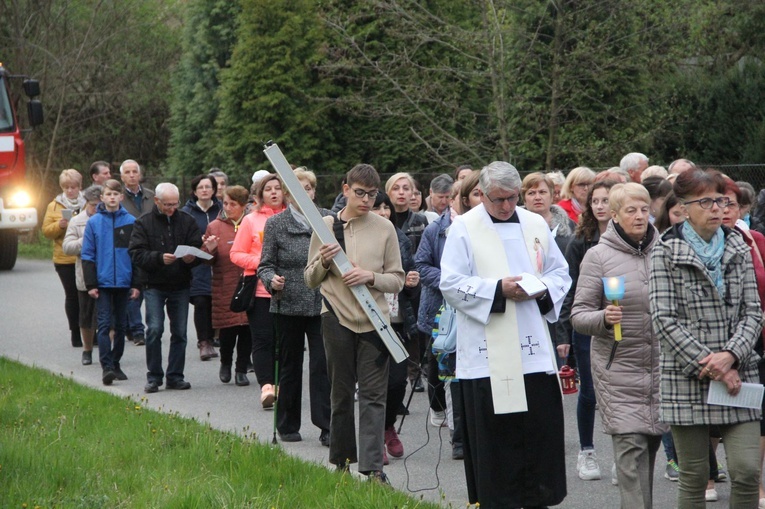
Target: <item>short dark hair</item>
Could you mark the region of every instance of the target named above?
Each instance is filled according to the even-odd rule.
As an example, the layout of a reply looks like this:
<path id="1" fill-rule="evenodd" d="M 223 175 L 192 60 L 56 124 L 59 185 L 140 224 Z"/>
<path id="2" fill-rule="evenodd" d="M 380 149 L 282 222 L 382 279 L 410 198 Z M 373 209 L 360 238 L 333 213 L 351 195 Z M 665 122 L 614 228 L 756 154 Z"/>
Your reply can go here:
<path id="1" fill-rule="evenodd" d="M 693 196 L 696 196 L 708 191 L 716 191 L 723 195 L 726 191 L 726 183 L 725 178 L 719 171 L 712 169 L 701 170 L 697 169 L 685 171 L 677 177 L 673 186 L 674 191 L 680 201 L 684 201 Z"/>
<path id="2" fill-rule="evenodd" d="M 241 185 L 227 186 L 224 192 L 224 196 L 229 196 L 227 197 L 241 205 L 246 205 L 248 201 L 249 197 L 249 191 Z"/>
<path id="3" fill-rule="evenodd" d="M 111 174 L 111 169 L 110 164 L 104 161 L 97 161 L 93 163 L 92 163 L 89 169 L 89 173 L 92 180 L 92 177 L 98 173 L 99 173 L 101 167 L 105 167 L 109 169 Z"/>
<path id="4" fill-rule="evenodd" d="M 198 186 L 202 180 L 206 179 L 210 181 L 213 189 L 213 196 L 217 193 L 218 186 L 217 181 L 214 176 L 207 174 L 200 174 L 192 179 L 191 184 L 192 195 L 196 197 L 195 191 Z"/>
<path id="5" fill-rule="evenodd" d="M 368 188 L 380 188 L 381 183 L 379 175 L 375 168 L 371 165 L 362 163 L 355 166 L 346 174 L 346 183 L 349 187 L 356 183 Z"/>
<path id="6" fill-rule="evenodd" d="M 116 191 L 123 195 L 123 188 L 122 184 L 118 181 L 114 179 L 109 179 L 103 184 L 101 193 L 103 194 L 106 190 Z"/>
<path id="7" fill-rule="evenodd" d="M 641 184 L 648 190 L 651 200 L 666 197 L 673 190 L 672 185 L 667 179 L 657 176 L 653 176 L 642 179 Z"/>

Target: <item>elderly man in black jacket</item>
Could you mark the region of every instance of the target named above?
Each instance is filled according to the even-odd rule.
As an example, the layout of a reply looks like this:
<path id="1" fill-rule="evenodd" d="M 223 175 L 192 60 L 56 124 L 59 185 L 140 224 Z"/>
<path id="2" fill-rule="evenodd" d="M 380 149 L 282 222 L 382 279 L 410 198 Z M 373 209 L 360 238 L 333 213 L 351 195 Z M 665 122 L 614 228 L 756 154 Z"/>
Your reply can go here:
<path id="1" fill-rule="evenodd" d="M 191 254 L 178 259 L 174 254 L 179 244 L 200 248 L 202 244 L 202 235 L 194 219 L 190 216 L 177 211 L 179 204 L 179 192 L 177 187 L 170 183 L 161 183 L 156 187 L 154 200 L 155 204 L 151 212 L 142 216 L 135 222 L 129 248 L 132 261 L 138 270 L 139 280 L 144 289 L 147 327 L 146 342 L 147 376 L 146 393 L 156 393 L 163 382 L 164 374 L 162 366 L 161 337 L 164 331 L 164 311 L 166 306 L 171 328 L 170 348 L 167 369 L 167 389 L 188 390 L 191 384 L 184 380 L 184 375 L 191 268 L 200 262 Z"/>

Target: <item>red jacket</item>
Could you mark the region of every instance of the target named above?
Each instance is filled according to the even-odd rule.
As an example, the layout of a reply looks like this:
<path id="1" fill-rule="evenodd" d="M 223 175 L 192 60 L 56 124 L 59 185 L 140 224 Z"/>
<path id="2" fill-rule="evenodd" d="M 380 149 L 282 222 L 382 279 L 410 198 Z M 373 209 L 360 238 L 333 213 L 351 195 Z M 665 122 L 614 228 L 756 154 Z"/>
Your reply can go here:
<path id="1" fill-rule="evenodd" d="M 236 234 L 233 222 L 229 219 L 223 219 L 219 218 L 210 223 L 206 229 L 205 236 L 216 235 L 219 239 L 217 248 L 213 255 L 213 259 L 206 263 L 212 264 L 212 326 L 217 329 L 225 328 L 248 324 L 248 320 L 245 312 L 237 313 L 230 311 L 229 306 L 233 295 L 237 287 L 242 270 L 230 261 L 230 253 Z M 209 252 L 205 246 L 201 249 Z"/>

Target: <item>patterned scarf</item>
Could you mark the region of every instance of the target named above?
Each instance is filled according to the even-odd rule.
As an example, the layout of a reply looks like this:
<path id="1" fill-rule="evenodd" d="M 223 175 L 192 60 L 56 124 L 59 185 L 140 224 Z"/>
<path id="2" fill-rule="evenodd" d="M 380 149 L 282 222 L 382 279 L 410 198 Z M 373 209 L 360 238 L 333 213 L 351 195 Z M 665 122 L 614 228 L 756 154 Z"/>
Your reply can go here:
<path id="1" fill-rule="evenodd" d="M 710 242 L 705 242 L 686 220 L 681 228 L 686 241 L 700 259 L 708 271 L 711 278 L 714 282 L 720 296 L 723 297 L 725 292 L 722 274 L 721 261 L 725 247 L 724 234 L 721 227 L 717 229 Z"/>

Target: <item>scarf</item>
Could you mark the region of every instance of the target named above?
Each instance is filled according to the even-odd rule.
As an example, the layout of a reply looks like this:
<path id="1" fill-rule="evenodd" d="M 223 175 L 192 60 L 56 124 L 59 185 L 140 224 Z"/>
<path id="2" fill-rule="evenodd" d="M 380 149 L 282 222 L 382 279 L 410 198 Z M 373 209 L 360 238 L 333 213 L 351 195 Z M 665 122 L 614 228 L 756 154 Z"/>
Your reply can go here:
<path id="1" fill-rule="evenodd" d="M 577 216 L 581 215 L 583 210 L 583 208 L 576 199 L 576 198 L 572 197 L 570 200 L 574 211 Z"/>
<path id="2" fill-rule="evenodd" d="M 682 232 L 687 242 L 705 266 L 721 297 L 723 297 L 725 291 L 723 282 L 721 262 L 725 247 L 724 234 L 721 227 L 717 229 L 710 242 L 707 242 L 698 235 L 688 221 L 684 221 L 682 228 Z"/>
<path id="3" fill-rule="evenodd" d="M 291 204 L 288 207 L 290 212 L 292 216 L 300 226 L 302 226 L 305 231 L 311 231 L 312 228 L 309 222 L 305 216 L 295 205 Z"/>
<path id="4" fill-rule="evenodd" d="M 78 211 L 84 208 L 86 204 L 86 201 L 81 192 L 79 192 L 77 198 L 72 200 L 67 197 L 65 193 L 61 193 L 57 198 L 57 201 L 68 209 L 75 211 Z"/>

